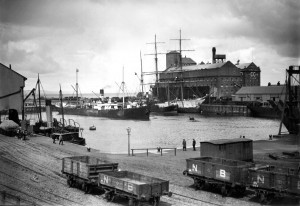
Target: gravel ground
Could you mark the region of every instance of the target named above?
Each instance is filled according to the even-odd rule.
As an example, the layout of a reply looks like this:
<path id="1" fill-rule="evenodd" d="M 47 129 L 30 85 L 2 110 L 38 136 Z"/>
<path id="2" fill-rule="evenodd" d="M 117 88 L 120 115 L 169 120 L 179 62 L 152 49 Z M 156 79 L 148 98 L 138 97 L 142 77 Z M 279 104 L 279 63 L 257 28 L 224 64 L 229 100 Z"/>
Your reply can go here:
<path id="1" fill-rule="evenodd" d="M 149 153 L 148 157 L 144 152 L 133 156 L 108 154 L 104 154 L 92 149 L 91 152 L 87 152 L 86 148 L 81 146 L 65 142 L 64 145 L 53 144 L 51 138 L 40 136 L 31 136 L 25 141 L 12 137 L 0 136 L 0 191 L 6 191 L 7 193 L 21 198 L 21 205 L 27 205 L 31 203 L 39 205 L 128 205 L 126 200 L 119 198 L 112 202 L 106 202 L 101 195 L 93 194 L 86 194 L 78 189 L 68 187 L 65 177 L 61 174 L 62 158 L 77 155 L 89 155 L 119 163 L 119 168 L 136 172 L 142 174 L 160 178 L 170 181 L 170 191 L 174 193 L 172 197 L 162 196 L 160 205 L 165 206 L 176 205 L 180 206 L 207 205 L 261 205 L 249 194 L 243 198 L 233 198 L 229 197 L 223 198 L 220 194 L 206 191 L 196 191 L 193 187 L 193 180 L 181 174 L 187 165 L 185 159 L 199 156 L 199 147 L 196 152 L 189 149 L 185 152 L 178 150 L 176 157 L 173 151 L 165 153 L 161 157 L 160 153 Z M 267 141 L 254 142 L 254 158 L 258 161 L 265 161 L 270 162 L 269 153 L 279 153 L 283 151 L 293 151 L 297 150 L 297 145 L 292 137 L 288 137 L 282 139 Z M 274 205 L 279 205 L 298 204 L 295 200 L 284 199 L 275 202 Z M 298 161 L 289 161 L 285 160 L 290 165 L 297 165 Z"/>

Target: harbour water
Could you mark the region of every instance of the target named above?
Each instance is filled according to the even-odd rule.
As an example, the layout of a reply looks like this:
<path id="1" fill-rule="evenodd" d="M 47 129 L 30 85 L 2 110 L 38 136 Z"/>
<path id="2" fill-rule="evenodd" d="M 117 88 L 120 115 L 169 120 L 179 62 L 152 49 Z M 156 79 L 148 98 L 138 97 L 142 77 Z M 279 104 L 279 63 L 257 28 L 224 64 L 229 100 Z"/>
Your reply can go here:
<path id="1" fill-rule="evenodd" d="M 187 140 L 187 147 L 192 147 L 192 140 L 195 139 L 198 147 L 200 141 L 207 141 L 207 140 L 239 138 L 241 135 L 253 140 L 264 140 L 268 139 L 270 134 L 277 134 L 278 132 L 280 121 L 275 119 L 265 119 L 249 117 L 204 116 L 196 114 L 192 114 L 195 121 L 188 120 L 191 114 L 181 114 L 177 116 L 158 116 L 150 115 L 150 121 L 120 120 L 116 120 L 104 118 L 68 115 L 65 116 L 65 119 L 72 119 L 79 123 L 80 127 L 84 129 L 82 135 L 86 140 L 87 146 L 107 153 L 127 153 L 128 149 L 128 134 L 126 128 L 131 127 L 130 140 L 130 144 L 131 148 L 146 148 L 169 147 L 181 148 L 183 139 Z M 90 131 L 89 127 L 93 125 L 97 126 L 95 131 Z M 53 117 L 59 120 L 61 116 L 54 112 Z M 282 131 L 287 131 L 284 127 Z"/>

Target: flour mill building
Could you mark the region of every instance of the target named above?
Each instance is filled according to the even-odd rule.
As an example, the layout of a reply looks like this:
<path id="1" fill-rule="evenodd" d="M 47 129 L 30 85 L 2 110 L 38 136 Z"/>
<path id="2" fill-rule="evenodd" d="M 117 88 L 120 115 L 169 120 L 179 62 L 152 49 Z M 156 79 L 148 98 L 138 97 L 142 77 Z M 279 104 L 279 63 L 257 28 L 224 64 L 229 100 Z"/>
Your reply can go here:
<path id="1" fill-rule="evenodd" d="M 185 57 L 181 57 L 179 52 L 173 51 L 166 54 L 166 69 L 159 74 L 158 82 L 152 88 L 153 94 L 158 97 L 161 101 L 165 101 L 168 99 L 181 99 L 181 88 L 183 88 L 183 99 L 190 99 L 204 96 L 207 94 L 211 94 L 211 96 L 218 98 L 231 98 L 242 86 L 260 86 L 260 68 L 256 66 L 253 62 L 242 64 L 234 64 L 230 61 L 226 61 L 226 55 L 222 54 L 216 54 L 216 50 L 213 46 L 212 51 L 212 64 L 208 63 L 206 64 L 202 62 L 198 64 L 190 58 Z M 180 65 L 180 61 L 182 62 L 182 66 Z"/>

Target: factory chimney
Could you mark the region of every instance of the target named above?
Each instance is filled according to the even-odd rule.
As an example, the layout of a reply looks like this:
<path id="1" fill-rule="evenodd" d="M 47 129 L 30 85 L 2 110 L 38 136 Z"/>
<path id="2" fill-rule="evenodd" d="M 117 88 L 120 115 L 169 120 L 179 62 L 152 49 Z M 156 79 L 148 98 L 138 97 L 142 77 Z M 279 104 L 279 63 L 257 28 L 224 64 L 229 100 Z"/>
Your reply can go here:
<path id="1" fill-rule="evenodd" d="M 215 57 L 216 53 L 216 49 L 214 46 L 212 49 L 212 63 L 216 63 Z"/>

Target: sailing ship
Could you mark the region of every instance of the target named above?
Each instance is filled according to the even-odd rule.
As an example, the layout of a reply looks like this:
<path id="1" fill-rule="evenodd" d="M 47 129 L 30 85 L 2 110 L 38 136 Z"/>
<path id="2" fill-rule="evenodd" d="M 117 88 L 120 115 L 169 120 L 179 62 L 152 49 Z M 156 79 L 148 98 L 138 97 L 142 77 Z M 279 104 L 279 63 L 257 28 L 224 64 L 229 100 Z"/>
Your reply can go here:
<path id="1" fill-rule="evenodd" d="M 153 100 L 150 101 L 148 106 L 149 106 L 151 112 L 155 114 L 160 114 L 166 116 L 170 116 L 177 115 L 178 113 L 178 105 L 174 102 L 170 102 L 169 90 L 168 93 L 167 102 L 157 102 Z M 153 43 L 148 43 L 150 44 L 154 44 L 155 52 L 154 54 L 147 54 L 150 55 L 155 55 L 155 68 L 156 84 L 159 84 L 158 77 L 158 61 L 157 54 L 158 56 L 157 49 L 157 44 L 160 43 L 164 43 L 162 42 L 157 42 L 156 39 L 156 33 L 155 35 L 155 39 Z M 159 93 L 157 88 L 157 92 L 156 94 L 158 100 L 159 98 Z M 142 74 L 143 74 L 142 70 L 141 73 Z M 142 79 L 142 75 L 141 78 Z M 142 82 L 142 80 L 140 81 Z M 141 67 L 142 69 L 142 66 Z"/>
<path id="2" fill-rule="evenodd" d="M 81 138 L 79 135 L 79 130 L 83 130 L 78 123 L 73 120 L 70 120 L 69 118 L 69 125 L 66 125 L 66 121 L 67 122 L 64 117 L 64 113 L 65 114 L 62 100 L 63 98 L 61 87 L 60 86 L 59 96 L 61 109 L 60 112 L 62 116 L 61 121 L 55 125 L 55 130 L 60 131 L 56 133 L 51 134 L 57 138 L 61 135 L 64 141 L 68 141 L 72 143 L 81 145 L 85 146 L 86 144 L 85 138 L 82 137 L 82 132 L 81 134 Z"/>
<path id="3" fill-rule="evenodd" d="M 182 72 L 183 72 L 182 53 L 182 51 L 193 51 L 191 50 L 184 50 L 181 48 L 181 44 L 182 40 L 188 40 L 186 39 L 182 39 L 181 36 L 181 29 L 179 32 L 179 39 L 171 39 L 174 40 L 178 40 L 179 42 L 179 50 L 177 50 L 171 51 L 176 53 L 179 57 L 179 62 L 174 66 L 180 69 L 178 73 L 179 75 L 180 76 L 176 77 L 174 81 L 168 82 L 158 82 L 158 78 L 156 81 L 156 85 L 157 91 L 158 94 L 159 83 L 163 84 L 167 87 L 166 88 L 168 95 L 169 96 L 170 92 L 169 84 L 175 84 L 178 86 L 178 90 L 176 91 L 180 90 L 180 100 L 178 100 L 178 96 L 176 95 L 175 103 L 172 104 L 177 104 L 177 109 L 178 113 L 199 113 L 200 111 L 200 106 L 205 100 L 207 96 L 207 95 L 203 97 L 199 98 L 188 99 L 184 99 L 184 83 L 185 83 Z M 193 96 L 196 97 L 196 93 L 193 93 Z M 170 68 L 168 68 L 164 71 L 166 71 Z M 168 101 L 169 99 L 170 98 L 168 96 Z M 174 86 L 173 89 L 174 91 Z"/>
<path id="4" fill-rule="evenodd" d="M 121 87 L 122 87 L 123 95 L 123 103 L 121 104 L 109 102 L 110 103 L 106 103 L 102 100 L 96 104 L 93 108 L 88 108 L 78 104 L 78 102 L 76 108 L 64 108 L 64 114 L 71 115 L 91 116 L 98 117 L 102 117 L 116 119 L 126 119 L 145 120 L 149 120 L 149 118 L 150 112 L 147 106 L 139 105 L 125 104 L 124 97 L 125 99 L 124 93 L 125 90 L 124 85 L 125 87 L 124 78 L 124 71 L 123 73 L 123 81 Z M 78 101 L 78 82 L 77 80 L 78 70 L 76 70 L 76 95 Z"/>

